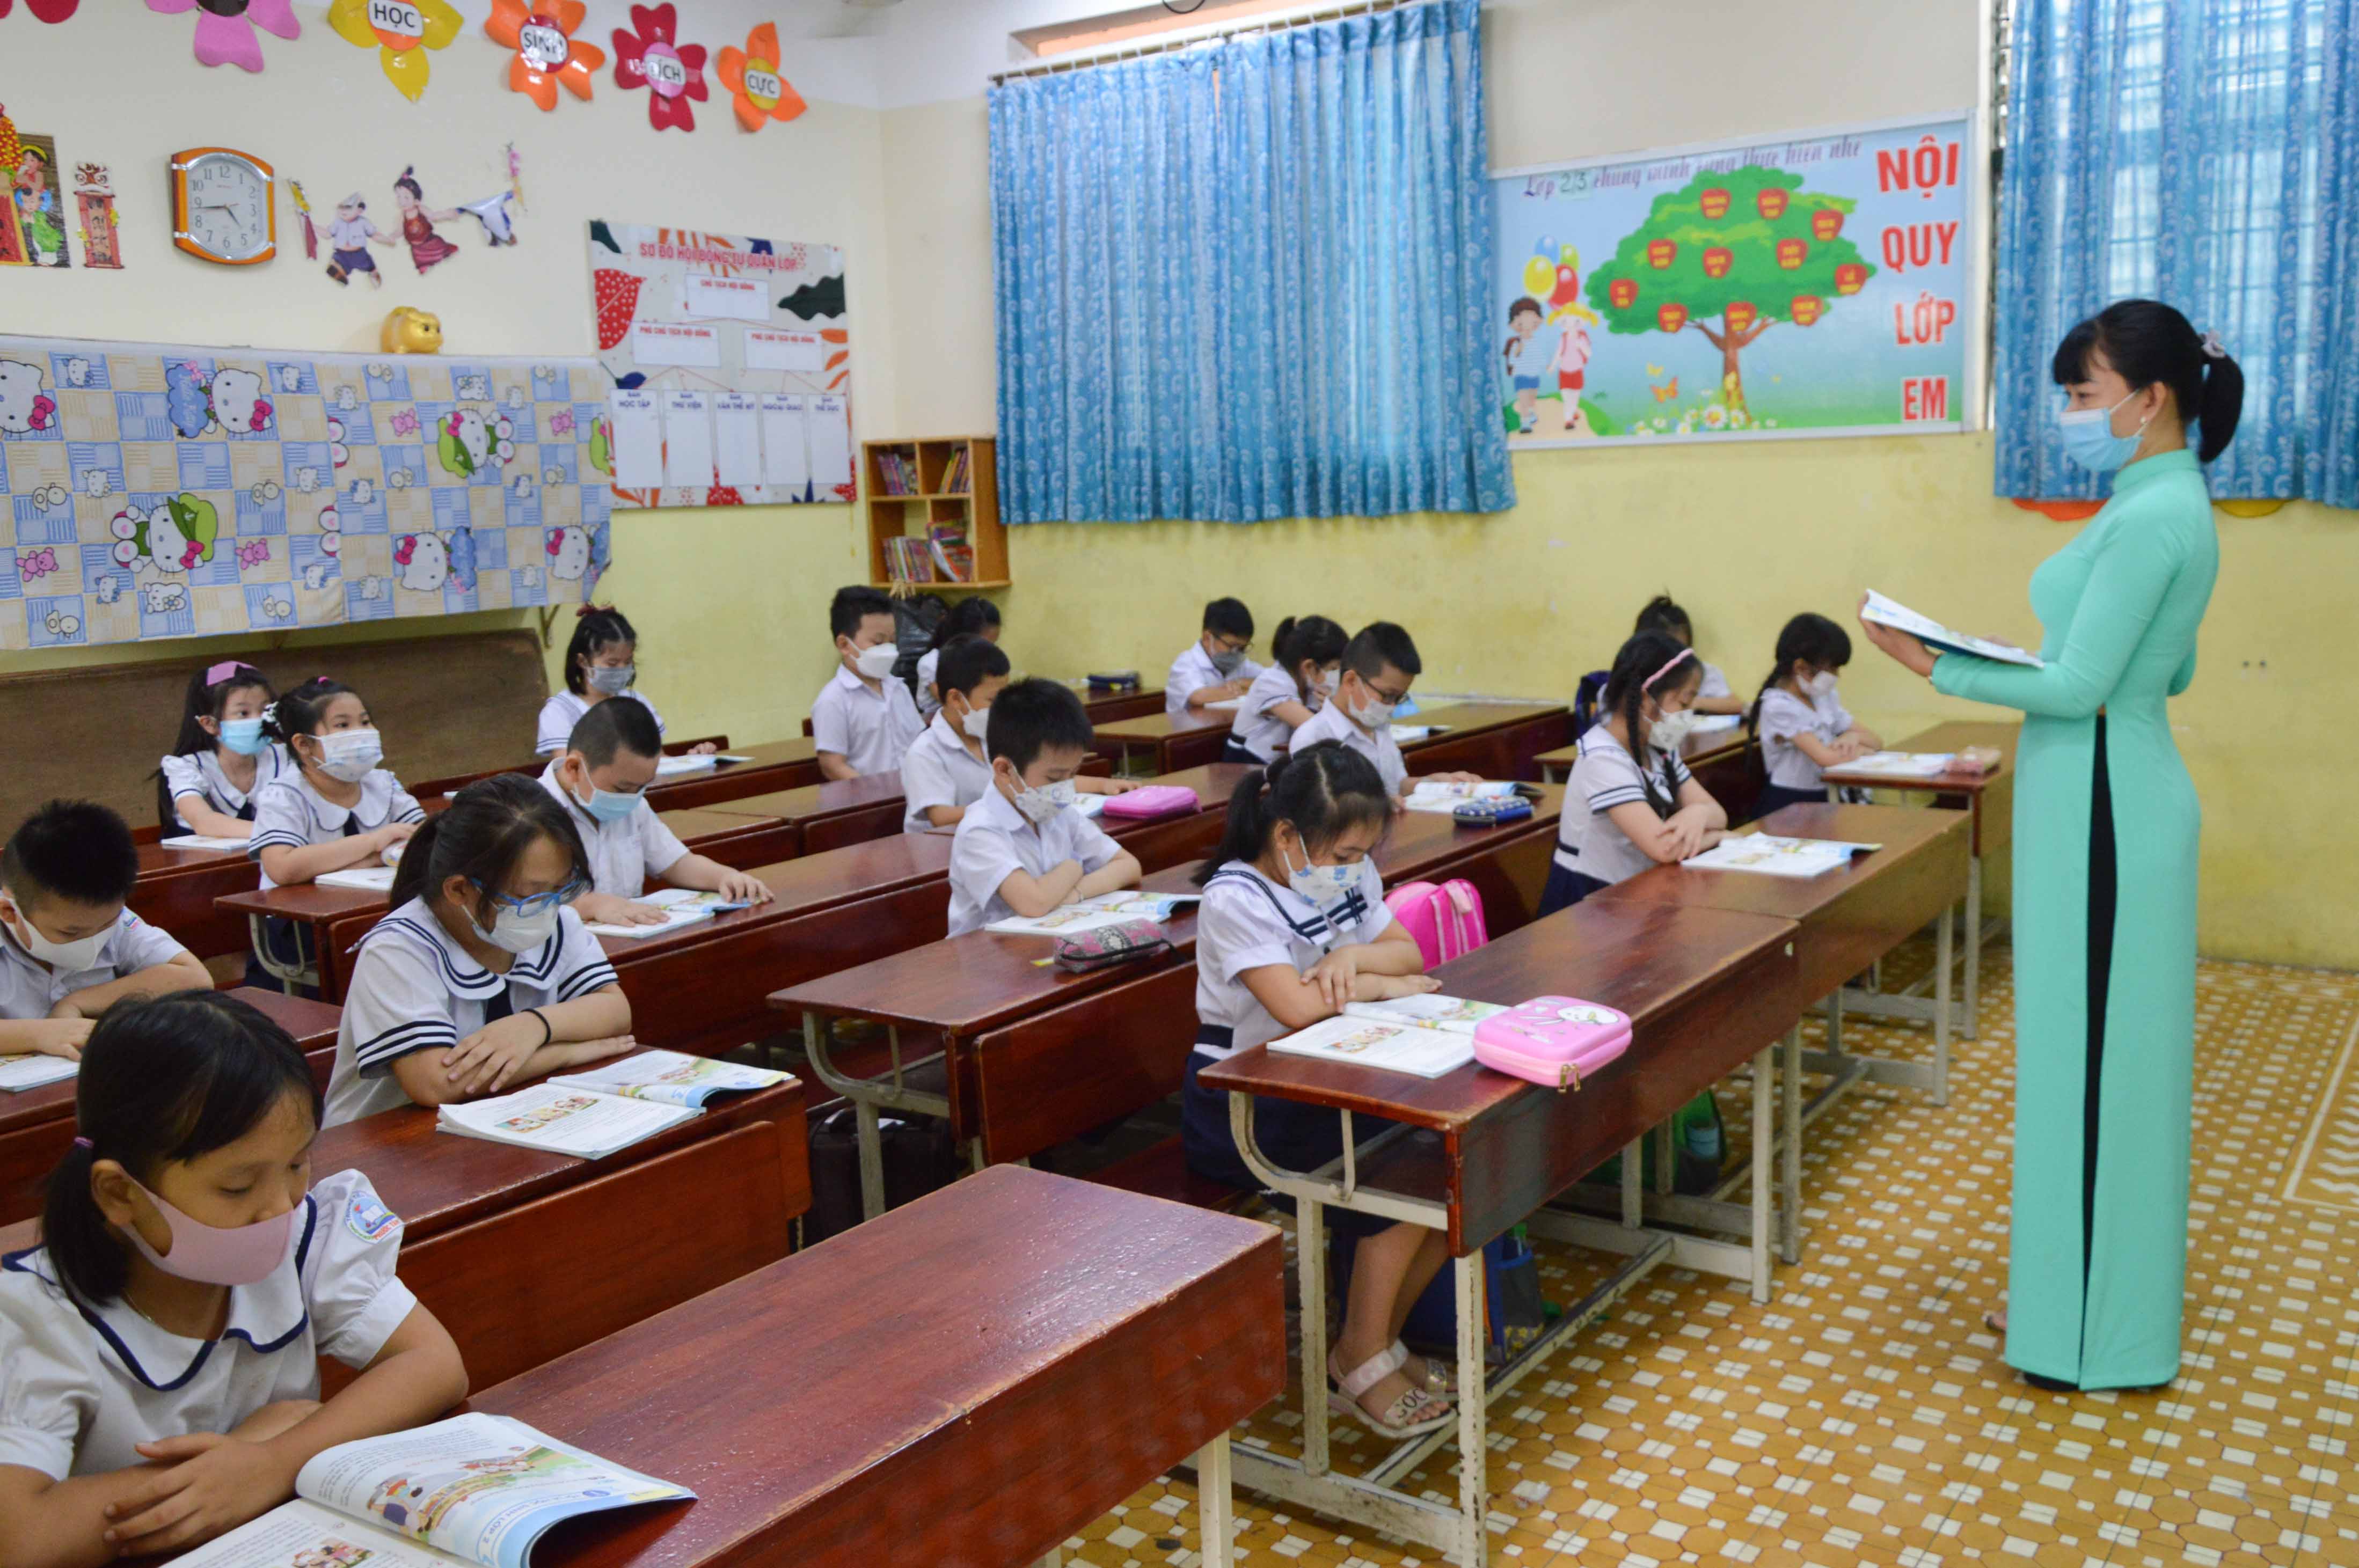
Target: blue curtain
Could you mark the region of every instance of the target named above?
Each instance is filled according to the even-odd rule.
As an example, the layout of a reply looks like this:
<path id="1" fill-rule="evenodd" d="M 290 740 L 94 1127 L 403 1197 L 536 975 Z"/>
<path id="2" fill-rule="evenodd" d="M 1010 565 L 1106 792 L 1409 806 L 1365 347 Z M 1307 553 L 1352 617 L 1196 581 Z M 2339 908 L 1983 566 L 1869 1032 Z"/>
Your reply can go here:
<path id="1" fill-rule="evenodd" d="M 2178 306 L 2201 330 L 2215 331 L 2248 377 L 2243 420 L 2234 441 L 2210 471 L 2215 495 L 2307 499 L 2359 507 L 2359 0 L 2016 0 L 1997 273 L 1995 491 L 2004 495 L 2047 498 L 2095 496 L 2098 482 L 2060 456 L 2048 423 L 2061 396 L 2048 376 L 2053 349 L 2069 327 L 2118 297 L 2150 297 Z"/>
<path id="2" fill-rule="evenodd" d="M 1497 511 L 1514 504 L 1513 481 L 1488 379 L 1490 239 L 1476 0 L 1430 0 L 1428 4 L 1003 85 L 991 97 L 1002 513 L 1008 522 L 1180 519 L 1229 522 L 1418 511 Z"/>

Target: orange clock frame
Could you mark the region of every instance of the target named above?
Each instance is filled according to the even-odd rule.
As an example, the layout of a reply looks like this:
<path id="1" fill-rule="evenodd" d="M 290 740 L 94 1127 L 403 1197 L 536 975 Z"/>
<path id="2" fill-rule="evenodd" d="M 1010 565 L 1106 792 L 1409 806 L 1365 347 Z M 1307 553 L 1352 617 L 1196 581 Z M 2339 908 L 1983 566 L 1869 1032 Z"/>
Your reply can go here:
<path id="1" fill-rule="evenodd" d="M 276 187 L 276 169 L 266 161 L 240 150 L 217 146 L 187 149 L 171 155 L 168 167 L 174 246 L 200 259 L 221 265 L 244 266 L 258 265 L 275 259 L 277 249 Z M 266 196 L 266 211 L 268 226 L 268 245 L 262 253 L 253 257 L 231 258 L 216 254 L 194 240 L 189 233 L 188 177 L 193 161 L 212 156 L 225 156 L 249 164 L 264 177 Z"/>

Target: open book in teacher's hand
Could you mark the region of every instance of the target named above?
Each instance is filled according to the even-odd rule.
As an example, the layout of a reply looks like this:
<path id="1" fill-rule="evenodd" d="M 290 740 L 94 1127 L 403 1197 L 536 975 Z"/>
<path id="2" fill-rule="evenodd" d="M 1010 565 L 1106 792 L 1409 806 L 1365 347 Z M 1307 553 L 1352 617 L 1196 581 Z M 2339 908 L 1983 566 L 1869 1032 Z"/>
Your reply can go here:
<path id="1" fill-rule="evenodd" d="M 327 1448 L 300 1468 L 296 1498 L 177 1560 L 179 1568 L 527 1568 L 534 1545 L 551 1527 L 565 1520 L 641 1505 L 695 1500 L 693 1492 L 598 1458 L 506 1417 L 473 1412 L 419 1428 Z"/>
<path id="2" fill-rule="evenodd" d="M 1968 654 L 1999 662 L 2037 668 L 2044 667 L 2042 659 L 2014 645 L 1953 630 L 1874 590 L 1869 589 L 1862 615 L 1865 621 L 1908 633 L 1936 650 Z"/>

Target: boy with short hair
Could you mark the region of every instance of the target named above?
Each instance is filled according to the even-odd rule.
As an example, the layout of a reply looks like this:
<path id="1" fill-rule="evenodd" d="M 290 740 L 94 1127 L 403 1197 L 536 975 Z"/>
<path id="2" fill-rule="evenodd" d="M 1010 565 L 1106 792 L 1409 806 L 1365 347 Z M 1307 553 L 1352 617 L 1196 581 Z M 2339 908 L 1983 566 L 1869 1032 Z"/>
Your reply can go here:
<path id="1" fill-rule="evenodd" d="M 643 793 L 655 779 L 662 752 L 661 735 L 652 712 L 638 702 L 608 700 L 594 705 L 574 724 L 564 751 L 548 763 L 538 779 L 544 789 L 569 808 L 592 870 L 593 888 L 573 905 L 584 922 L 626 925 L 661 925 L 667 917 L 659 907 L 636 902 L 650 878 L 659 878 L 676 887 L 717 892 L 728 900 L 759 904 L 774 896 L 760 880 L 690 851 L 656 813 Z"/>
<path id="2" fill-rule="evenodd" d="M 1393 622 L 1377 622 L 1364 628 L 1353 637 L 1343 653 L 1340 683 L 1335 697 L 1294 732 L 1290 749 L 1298 754 L 1322 741 L 1337 741 L 1368 757 L 1375 764 L 1397 804 L 1405 793 L 1408 775 L 1402 753 L 1391 732 L 1394 710 L 1408 697 L 1422 662 L 1407 630 Z M 1481 782 L 1475 773 L 1451 773 L 1430 775 L 1447 782 Z"/>
<path id="3" fill-rule="evenodd" d="M 1012 668 L 1005 653 L 986 638 L 970 634 L 954 638 L 940 650 L 935 681 L 941 705 L 923 733 L 909 746 L 900 767 L 906 804 L 904 829 L 913 834 L 957 825 L 971 805 L 992 788 L 993 768 L 984 745 L 989 710 L 1007 682 Z"/>
<path id="4" fill-rule="evenodd" d="M 966 810 L 958 825 L 950 864 L 949 935 L 956 936 L 1012 916 L 1037 917 L 1075 901 L 1138 883 L 1140 862 L 1071 806 L 1076 778 L 1087 758 L 1093 730 L 1077 696 L 1060 683 L 1034 676 L 1005 687 L 991 703 L 985 744 L 992 770 L 991 786 Z"/>
<path id="5" fill-rule="evenodd" d="M 142 921 L 125 907 L 138 878 L 138 854 L 130 828 L 113 810 L 91 802 L 53 800 L 27 818 L 0 851 L 0 1054 L 36 1053 L 77 1060 L 95 1018 L 116 1000 L 211 987 L 213 982 L 203 963 L 167 933 Z"/>
<path id="6" fill-rule="evenodd" d="M 1250 610 L 1235 598 L 1226 597 L 1210 601 L 1204 608 L 1200 638 L 1174 660 L 1166 683 L 1167 714 L 1200 716 L 1209 704 L 1242 697 L 1263 668 L 1245 656 L 1256 631 Z"/>
<path id="7" fill-rule="evenodd" d="M 832 600 L 830 620 L 841 668 L 813 703 L 811 718 L 820 769 L 825 780 L 837 781 L 897 770 L 924 726 L 908 687 L 892 674 L 899 657 L 893 602 L 883 591 L 861 584 L 841 588 Z"/>

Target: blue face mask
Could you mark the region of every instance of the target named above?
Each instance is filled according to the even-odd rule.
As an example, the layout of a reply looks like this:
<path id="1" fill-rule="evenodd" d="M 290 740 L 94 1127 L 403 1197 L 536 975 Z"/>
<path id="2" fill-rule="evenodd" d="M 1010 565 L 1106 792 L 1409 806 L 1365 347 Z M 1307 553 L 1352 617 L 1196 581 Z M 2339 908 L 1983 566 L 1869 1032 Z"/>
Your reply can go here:
<path id="1" fill-rule="evenodd" d="M 221 747 L 239 755 L 250 756 L 257 754 L 268 745 L 262 734 L 263 722 L 258 717 L 222 720 L 220 724 L 218 740 Z"/>
<path id="2" fill-rule="evenodd" d="M 2108 472 L 2120 469 L 2136 455 L 2151 414 L 2130 436 L 2114 435 L 2111 423 L 2113 414 L 2130 399 L 2126 396 L 2111 408 L 2063 409 L 2056 415 L 2054 424 L 2066 456 L 2078 465 L 2095 472 Z"/>
<path id="3" fill-rule="evenodd" d="M 603 825 L 611 825 L 630 816 L 643 803 L 644 797 L 640 795 L 603 791 L 592 784 L 586 801 L 577 795 L 573 797 L 592 817 Z"/>

